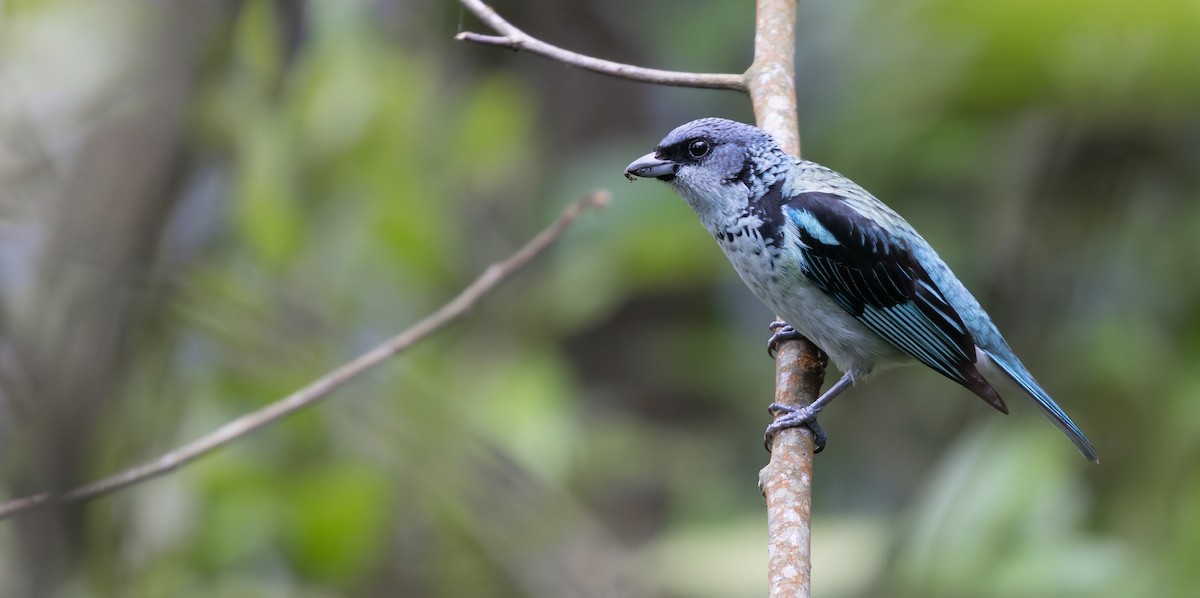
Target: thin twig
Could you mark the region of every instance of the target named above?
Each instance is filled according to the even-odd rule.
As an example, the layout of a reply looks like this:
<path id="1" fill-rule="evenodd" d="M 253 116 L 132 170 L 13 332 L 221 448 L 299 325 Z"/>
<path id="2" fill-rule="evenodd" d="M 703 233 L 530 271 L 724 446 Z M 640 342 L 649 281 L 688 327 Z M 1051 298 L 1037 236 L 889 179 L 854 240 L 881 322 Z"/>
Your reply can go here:
<path id="1" fill-rule="evenodd" d="M 766 499 L 768 511 L 768 565 L 769 597 L 808 597 L 810 593 L 811 559 L 811 535 L 810 530 L 814 441 L 811 431 L 806 428 L 792 428 L 780 432 L 774 438 L 770 462 L 760 473 L 760 485 Z M 758 0 L 757 8 L 754 62 L 745 74 L 758 125 L 777 139 L 787 152 L 800 156 L 800 145 L 794 72 L 796 0 Z M 815 399 L 823 381 L 827 357 L 807 340 L 784 342 L 776 355 L 776 403 L 803 407 Z"/>
<path id="2" fill-rule="evenodd" d="M 579 216 L 585 209 L 604 206 L 610 197 L 607 191 L 596 191 L 580 199 L 565 209 L 558 219 L 505 260 L 490 265 L 481 275 L 449 302 L 408 329 L 287 396 L 230 422 L 202 437 L 152 460 L 89 484 L 58 494 L 49 492 L 13 499 L 0 505 L 0 520 L 49 503 L 83 501 L 107 494 L 167 473 L 288 415 L 312 404 L 347 383 L 425 338 L 467 312 L 484 296 L 551 246 Z"/>
<path id="3" fill-rule="evenodd" d="M 457 40 L 504 47 L 514 50 L 522 50 L 586 70 L 624 79 L 671 86 L 699 88 L 724 89 L 746 92 L 747 88 L 744 76 L 740 74 L 717 74 L 682 72 L 646 68 L 600 59 L 566 50 L 542 41 L 527 34 L 507 21 L 481 0 L 460 0 L 461 4 L 469 10 L 499 35 L 487 35 L 463 31 L 456 36 Z"/>

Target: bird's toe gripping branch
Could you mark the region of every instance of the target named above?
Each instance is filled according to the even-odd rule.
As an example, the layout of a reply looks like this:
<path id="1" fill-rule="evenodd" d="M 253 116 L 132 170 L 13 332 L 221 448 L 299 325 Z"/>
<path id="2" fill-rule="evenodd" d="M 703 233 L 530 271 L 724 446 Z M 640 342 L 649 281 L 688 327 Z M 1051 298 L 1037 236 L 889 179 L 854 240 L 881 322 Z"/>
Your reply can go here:
<path id="1" fill-rule="evenodd" d="M 801 407 L 773 403 L 767 408 L 774 417 L 777 413 L 783 413 L 767 427 L 764 436 L 764 445 L 770 452 L 774 437 L 779 431 L 788 428 L 802 426 L 808 427 L 814 434 L 814 453 L 819 453 L 825 446 L 827 437 L 816 421 L 816 417 L 822 409 L 842 392 L 853 384 L 853 375 L 847 372 L 837 382 L 811 404 Z"/>
<path id="2" fill-rule="evenodd" d="M 769 338 L 767 346 L 768 355 L 774 360 L 780 344 L 786 341 L 800 339 L 804 337 L 785 321 L 777 320 L 768 325 L 770 329 L 775 331 L 773 335 Z"/>
<path id="3" fill-rule="evenodd" d="M 769 453 L 772 449 L 773 441 L 778 432 L 788 428 L 804 426 L 810 429 L 814 435 L 814 453 L 820 453 L 825 447 L 828 437 L 816 420 L 820 407 L 814 409 L 812 405 L 801 408 L 794 407 L 772 402 L 767 409 L 774 416 L 783 414 L 766 427 L 764 435 L 764 446 Z"/>

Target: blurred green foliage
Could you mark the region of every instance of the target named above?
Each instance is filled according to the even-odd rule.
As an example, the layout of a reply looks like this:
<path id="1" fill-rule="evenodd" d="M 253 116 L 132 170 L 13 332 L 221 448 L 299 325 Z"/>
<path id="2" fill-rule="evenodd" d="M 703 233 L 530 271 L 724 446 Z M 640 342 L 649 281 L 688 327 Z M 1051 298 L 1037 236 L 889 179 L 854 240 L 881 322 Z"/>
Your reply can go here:
<path id="1" fill-rule="evenodd" d="M 614 205 L 577 223 L 554 251 L 486 300 L 473 314 L 322 404 L 182 470 L 85 507 L 73 565 L 59 582 L 62 595 L 179 596 L 748 596 L 765 591 L 765 522 L 755 482 L 774 368 L 762 349 L 771 315 L 746 292 L 686 206 L 660 184 L 625 184 L 620 170 L 678 123 L 710 113 L 749 120 L 748 101 L 720 92 L 650 88 L 582 73 L 542 59 L 452 41 L 456 30 L 481 28 L 453 3 L 375 1 L 226 3 L 198 37 L 195 64 L 154 47 L 155 32 L 187 15 L 134 0 L 114 1 L 108 15 L 130 34 L 80 25 L 86 2 L 43 0 L 0 4 L 0 82 L 15 92 L 0 104 L 0 173 L 15 195 L 28 177 L 58 175 L 9 166 L 116 121 L 137 123 L 156 106 L 127 107 L 139 90 L 127 74 L 151 64 L 191 73 L 178 143 L 186 152 L 177 204 L 156 245 L 160 299 L 131 337 L 118 395 L 99 419 L 87 480 L 161 452 L 288 393 L 420 318 L 543 226 L 570 200 L 599 186 L 614 190 Z M 961 3 L 947 0 L 801 2 L 797 72 L 805 155 L 855 178 L 910 218 L 972 288 L 1031 368 L 1097 444 L 1103 465 L 1090 467 L 1019 397 L 1013 417 L 1001 418 L 945 380 L 916 369 L 883 375 L 822 417 L 832 443 L 816 464 L 814 590 L 819 596 L 1190 596 L 1200 592 L 1194 555 L 1200 553 L 1200 253 L 1200 36 L 1200 8 L 1190 1 Z M 526 31 L 579 51 L 664 68 L 737 71 L 749 63 L 753 18 L 749 5 L 718 2 L 540 2 L 496 6 Z M 93 72 L 89 56 L 56 59 L 36 32 L 56 32 L 130 64 Z M 29 533 L 8 522 L 0 533 L 4 561 L 22 552 Z M 6 226 L 36 236 L 40 222 L 5 204 Z M 22 278 L 5 270 L 6 317 L 15 318 Z M 16 135 L 29 109 L 37 136 Z M 32 574 L 0 564 L 5 579 Z"/>

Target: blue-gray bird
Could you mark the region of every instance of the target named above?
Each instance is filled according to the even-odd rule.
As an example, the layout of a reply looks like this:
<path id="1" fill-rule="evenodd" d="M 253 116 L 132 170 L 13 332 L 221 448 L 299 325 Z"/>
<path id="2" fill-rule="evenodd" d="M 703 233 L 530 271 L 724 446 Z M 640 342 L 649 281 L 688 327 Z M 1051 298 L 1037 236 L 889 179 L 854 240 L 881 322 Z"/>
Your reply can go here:
<path id="1" fill-rule="evenodd" d="M 787 154 L 770 135 L 753 126 L 716 117 L 687 122 L 667 135 L 653 151 L 627 166 L 626 178 L 652 177 L 669 183 L 694 210 L 749 288 L 788 324 L 778 321 L 769 348 L 790 336 L 803 335 L 827 353 L 844 375 L 811 405 L 801 409 L 774 404 L 771 409 L 783 414 L 767 428 L 767 444 L 783 427 L 810 426 L 823 446 L 824 435 L 816 424 L 817 413 L 845 389 L 886 368 L 916 360 L 966 388 L 1003 413 L 1009 410 L 989 380 L 1009 379 L 1026 392 L 1090 462 L 1098 462 L 1097 453 L 1082 432 L 1031 376 L 976 300 L 932 248 L 901 216 L 849 179 L 825 167 Z"/>

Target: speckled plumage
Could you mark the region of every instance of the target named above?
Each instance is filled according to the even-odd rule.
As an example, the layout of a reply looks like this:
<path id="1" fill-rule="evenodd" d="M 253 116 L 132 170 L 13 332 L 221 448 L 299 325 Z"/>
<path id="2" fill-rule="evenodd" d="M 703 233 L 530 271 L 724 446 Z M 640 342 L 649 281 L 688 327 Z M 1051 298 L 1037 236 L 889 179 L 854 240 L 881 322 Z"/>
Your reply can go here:
<path id="1" fill-rule="evenodd" d="M 984 311 L 927 242 L 901 216 L 852 181 L 830 169 L 786 154 L 770 136 L 753 126 L 715 117 L 688 122 L 672 131 L 648 154 L 629 166 L 626 176 L 654 177 L 669 183 L 691 206 L 749 288 L 771 309 L 829 354 L 846 379 L 819 399 L 816 408 L 799 419 L 813 420 L 818 410 L 842 389 L 888 367 L 919 361 L 972 391 L 1001 411 L 1008 410 L 987 379 L 1009 378 L 1024 390 L 1090 461 L 1097 461 L 1096 453 L 1082 433 L 1025 369 Z"/>

